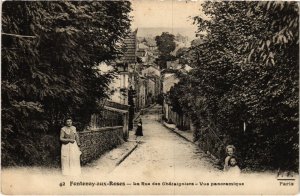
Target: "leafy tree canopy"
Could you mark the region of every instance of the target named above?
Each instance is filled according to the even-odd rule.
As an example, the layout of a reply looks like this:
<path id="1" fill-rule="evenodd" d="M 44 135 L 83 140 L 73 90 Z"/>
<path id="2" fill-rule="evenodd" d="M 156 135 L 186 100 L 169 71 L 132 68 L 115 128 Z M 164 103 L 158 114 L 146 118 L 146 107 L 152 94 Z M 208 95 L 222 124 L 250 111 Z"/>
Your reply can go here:
<path id="1" fill-rule="evenodd" d="M 166 56 L 170 54 L 171 52 L 175 50 L 176 46 L 175 40 L 175 36 L 174 35 L 167 32 L 163 32 L 160 36 L 156 36 L 155 39 L 158 49 L 160 53 L 160 55 Z"/>
<path id="2" fill-rule="evenodd" d="M 181 80 L 188 81 L 188 85 L 183 83 L 178 83 L 175 87 L 179 88 L 178 92 L 173 90 L 173 100 L 178 99 L 183 111 L 188 111 L 194 122 L 198 127 L 196 135 L 203 142 L 206 133 L 202 131 L 202 127 L 214 127 L 214 131 L 219 139 L 213 140 L 209 143 L 217 142 L 216 149 L 222 148 L 229 143 L 234 144 L 239 150 L 243 165 L 252 168 L 273 168 L 298 169 L 298 143 L 299 71 L 299 44 L 298 40 L 299 32 L 299 15 L 297 2 L 223 2 L 205 2 L 202 6 L 206 17 L 199 16 L 195 17 L 195 22 L 198 26 L 198 33 L 203 35 L 200 43 L 194 44 L 190 49 L 192 56 L 191 62 L 194 68 L 188 78 L 185 77 Z M 243 132 L 243 123 L 247 124 L 247 130 Z M 180 89 L 185 89 L 185 93 L 179 96 Z M 191 105 L 187 103 L 196 103 Z"/>
<path id="3" fill-rule="evenodd" d="M 122 51 L 120 46 L 130 27 L 129 11 L 131 11 L 130 2 L 125 1 L 119 2 L 110 2 L 106 1 L 92 2 L 75 1 L 71 2 L 23 1 L 9 1 L 3 3 L 2 8 L 2 118 L 2 141 L 3 164 L 20 164 L 20 160 L 25 160 L 28 164 L 35 161 L 28 156 L 37 150 L 39 139 L 33 134 L 41 132 L 57 132 L 62 123 L 65 116 L 70 115 L 74 117 L 75 121 L 83 123 L 78 128 L 82 128 L 90 119 L 90 114 L 95 111 L 98 101 L 106 97 L 107 87 L 113 75 L 100 73 L 96 67 L 100 62 L 114 60 Z M 16 151 L 18 145 L 18 153 Z"/>

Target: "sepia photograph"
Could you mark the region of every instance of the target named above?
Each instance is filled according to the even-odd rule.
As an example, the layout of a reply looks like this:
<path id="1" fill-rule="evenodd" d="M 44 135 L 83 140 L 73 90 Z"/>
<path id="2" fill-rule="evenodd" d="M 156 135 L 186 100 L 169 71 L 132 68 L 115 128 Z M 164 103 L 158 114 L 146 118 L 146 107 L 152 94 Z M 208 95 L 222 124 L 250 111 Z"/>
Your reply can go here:
<path id="1" fill-rule="evenodd" d="M 219 1 L 187 0 L 110 0 L 88 1 L 16 1 L 1 1 L 1 193 L 5 195 L 246 195 L 295 195 L 299 193 L 299 1 Z"/>

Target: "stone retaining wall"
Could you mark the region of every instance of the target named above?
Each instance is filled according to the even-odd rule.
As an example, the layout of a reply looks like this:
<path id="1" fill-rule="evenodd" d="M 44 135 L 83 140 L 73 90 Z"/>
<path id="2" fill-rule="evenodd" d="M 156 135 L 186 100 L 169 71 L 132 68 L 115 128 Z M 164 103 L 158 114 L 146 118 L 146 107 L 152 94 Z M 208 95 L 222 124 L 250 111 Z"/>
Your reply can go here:
<path id="1" fill-rule="evenodd" d="M 85 164 L 100 157 L 101 155 L 107 151 L 112 149 L 121 144 L 124 142 L 123 137 L 123 126 L 116 126 L 114 127 L 105 127 L 97 129 L 98 130 L 88 131 L 78 132 L 80 138 L 81 146 L 80 148 L 82 152 L 81 159 L 82 164 Z"/>

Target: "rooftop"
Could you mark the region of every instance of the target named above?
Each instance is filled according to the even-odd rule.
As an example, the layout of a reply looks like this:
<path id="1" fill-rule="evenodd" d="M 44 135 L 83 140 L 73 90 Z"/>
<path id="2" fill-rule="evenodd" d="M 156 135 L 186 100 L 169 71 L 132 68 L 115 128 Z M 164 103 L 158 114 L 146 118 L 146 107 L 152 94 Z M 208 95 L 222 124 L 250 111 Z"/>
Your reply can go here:
<path id="1" fill-rule="evenodd" d="M 125 49 L 124 56 L 121 57 L 121 60 L 124 62 L 131 63 L 135 63 L 137 59 L 136 57 L 137 47 L 137 30 L 136 30 L 132 32 L 125 38 L 124 42 L 125 44 Z"/>

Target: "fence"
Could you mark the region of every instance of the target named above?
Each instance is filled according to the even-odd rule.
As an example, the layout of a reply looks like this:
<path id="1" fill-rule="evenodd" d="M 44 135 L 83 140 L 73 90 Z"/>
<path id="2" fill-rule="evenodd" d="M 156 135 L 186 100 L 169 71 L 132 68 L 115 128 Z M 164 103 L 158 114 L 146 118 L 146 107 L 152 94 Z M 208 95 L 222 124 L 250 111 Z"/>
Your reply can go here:
<path id="1" fill-rule="evenodd" d="M 206 153 L 211 155 L 220 161 L 222 161 L 226 155 L 225 149 L 225 145 L 222 139 L 217 135 L 216 130 L 217 132 L 216 128 L 210 127 L 211 126 L 203 128 L 197 133 L 201 135 L 199 135 L 199 139 L 197 142 L 200 148 Z"/>
<path id="2" fill-rule="evenodd" d="M 179 114 L 176 112 L 172 111 L 172 106 L 168 106 L 166 111 L 168 119 L 168 123 L 172 123 L 176 125 L 179 129 L 184 130 L 190 129 L 197 135 L 194 135 L 194 139 L 200 138 L 196 141 L 200 148 L 205 152 L 211 155 L 217 159 L 219 160 L 223 160 L 225 155 L 226 155 L 224 141 L 219 137 L 217 133 L 218 131 L 216 127 L 212 124 L 209 126 L 197 130 L 196 131 L 194 126 L 191 122 L 191 120 L 189 116 L 185 114 Z"/>
<path id="3" fill-rule="evenodd" d="M 129 109 L 129 105 L 126 105 L 110 101 L 106 101 L 105 104 L 105 106 L 113 108 L 116 108 L 122 110 L 128 110 Z"/>
<path id="4" fill-rule="evenodd" d="M 182 130 L 186 130 L 190 129 L 190 117 L 189 119 L 188 115 L 182 114 L 183 115 L 176 113 L 178 112 L 175 112 L 170 109 L 168 111 L 168 120 L 175 124 L 178 128 Z"/>
<path id="5" fill-rule="evenodd" d="M 122 114 L 116 111 L 112 111 L 105 109 L 104 110 L 99 113 L 100 114 L 95 114 L 91 115 L 90 129 L 93 130 L 103 127 L 110 127 L 119 126 L 123 126 L 123 118 Z"/>
<path id="6" fill-rule="evenodd" d="M 127 140 L 128 136 L 128 106 L 126 105 L 124 106 L 120 104 L 111 102 L 106 102 L 105 106 L 101 112 L 96 114 L 91 115 L 91 120 L 89 126 L 89 128 L 79 133 L 80 135 L 82 155 L 81 156 L 81 160 L 83 164 L 90 162 L 92 160 L 96 159 L 105 152 L 112 149 Z"/>

